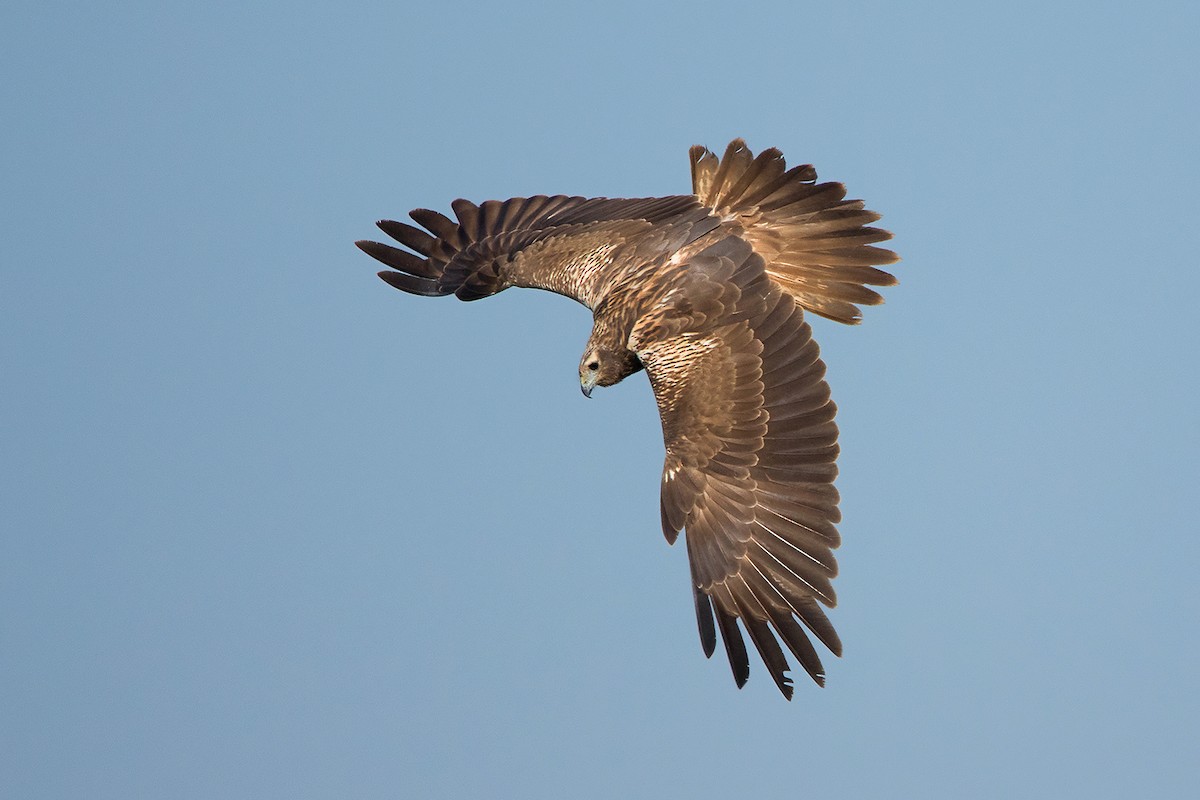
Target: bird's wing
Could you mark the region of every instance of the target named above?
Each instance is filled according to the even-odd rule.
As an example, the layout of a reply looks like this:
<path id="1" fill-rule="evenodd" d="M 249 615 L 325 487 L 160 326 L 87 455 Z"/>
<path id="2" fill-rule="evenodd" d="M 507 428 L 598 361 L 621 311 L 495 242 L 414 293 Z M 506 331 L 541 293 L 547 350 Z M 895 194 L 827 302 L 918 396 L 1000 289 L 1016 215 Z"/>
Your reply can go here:
<path id="1" fill-rule="evenodd" d="M 825 682 L 822 664 L 801 623 L 838 656 L 842 645 L 821 607 L 836 605 L 831 580 L 838 570 L 832 552 L 839 544 L 835 460 L 838 450 L 835 408 L 823 377 L 825 368 L 800 308 L 765 275 L 762 260 L 744 240 L 731 236 L 701 252 L 663 289 L 660 300 L 634 327 L 630 344 L 646 367 L 660 411 L 667 451 L 661 489 L 662 526 L 669 542 L 685 529 L 700 636 L 706 656 L 712 654 L 719 629 L 739 687 L 748 677 L 747 651 L 737 623 L 739 619 L 781 691 L 789 698 L 793 692 L 781 640 L 818 684 Z"/>
<path id="2" fill-rule="evenodd" d="M 733 140 L 720 160 L 702 145 L 691 148 L 693 190 L 699 201 L 723 218 L 730 231 L 744 237 L 765 260 L 767 274 L 807 310 L 841 322 L 855 324 L 862 318 L 858 305 L 878 305 L 884 299 L 868 286 L 888 286 L 897 283 L 892 275 L 875 267 L 899 261 L 895 252 L 872 245 L 892 238 L 888 231 L 868 226 L 881 216 L 864 208 L 862 200 L 845 200 L 846 188 L 835 182 L 817 183 L 817 174 L 810 164 L 787 169 L 781 152 L 771 147 L 755 157 L 740 138 Z"/>
<path id="3" fill-rule="evenodd" d="M 678 249 L 718 226 L 720 222 L 693 196 L 623 199 L 546 196 L 487 201 L 479 205 L 460 199 L 451 204 L 458 221 L 433 211 L 418 208 L 409 215 L 426 230 L 388 219 L 377 223 L 380 229 L 410 250 L 370 241 L 356 242 L 362 250 L 395 270 L 380 272 L 380 277 L 398 289 L 427 296 L 454 294 L 465 301 L 486 297 L 512 285 L 546 289 L 571 297 L 592 308 L 624 273 L 662 253 Z"/>

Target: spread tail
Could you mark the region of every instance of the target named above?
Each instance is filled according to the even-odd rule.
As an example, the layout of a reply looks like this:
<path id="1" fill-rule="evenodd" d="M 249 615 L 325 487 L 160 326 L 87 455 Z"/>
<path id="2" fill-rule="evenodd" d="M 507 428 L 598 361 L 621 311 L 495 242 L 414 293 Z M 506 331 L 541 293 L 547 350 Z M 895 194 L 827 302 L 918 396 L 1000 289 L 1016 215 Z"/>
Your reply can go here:
<path id="1" fill-rule="evenodd" d="M 693 191 L 699 201 L 723 218 L 739 223 L 745 237 L 766 261 L 766 272 L 806 310 L 844 323 L 855 324 L 862 318 L 858 305 L 882 304 L 883 297 L 868 287 L 896 285 L 896 277 L 875 267 L 900 260 L 893 251 L 871 245 L 892 238 L 891 232 L 867 226 L 881 216 L 864 208 L 861 200 L 845 200 L 845 186 L 832 182 L 820 183 L 811 164 L 788 168 L 780 151 L 771 147 L 755 157 L 740 138 L 733 140 L 720 159 L 702 145 L 690 150 Z"/>

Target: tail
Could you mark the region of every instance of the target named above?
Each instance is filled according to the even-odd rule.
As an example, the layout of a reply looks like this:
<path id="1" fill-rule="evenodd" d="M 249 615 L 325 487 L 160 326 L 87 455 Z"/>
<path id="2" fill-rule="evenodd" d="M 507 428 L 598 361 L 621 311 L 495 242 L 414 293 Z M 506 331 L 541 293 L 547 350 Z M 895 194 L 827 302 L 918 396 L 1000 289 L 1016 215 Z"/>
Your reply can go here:
<path id="1" fill-rule="evenodd" d="M 461 199 L 451 203 L 457 222 L 435 211 L 420 208 L 410 212 L 410 217 L 425 229 L 392 220 L 378 221 L 377 226 L 388 236 L 409 248 L 412 252 L 376 242 L 363 240 L 355 243 L 364 252 L 396 271 L 380 271 L 378 276 L 397 289 L 423 296 L 442 296 L 454 294 L 463 300 L 476 300 L 496 293 L 509 286 L 502 278 L 503 266 L 538 234 L 539 223 L 568 208 L 578 205 L 583 198 L 545 195 L 526 198 L 514 198 L 504 201 L 489 200 L 480 205 Z"/>
<path id="2" fill-rule="evenodd" d="M 873 266 L 895 263 L 900 259 L 893 251 L 870 245 L 893 238 L 891 232 L 866 225 L 881 218 L 879 214 L 865 209 L 861 200 L 845 200 L 846 191 L 842 183 L 816 183 L 817 175 L 811 164 L 787 169 L 781 151 L 771 147 L 755 157 L 740 138 L 730 143 L 721 159 L 700 145 L 690 150 L 693 191 L 702 204 L 714 210 L 715 214 L 740 225 L 747 240 L 765 260 L 767 274 L 806 310 L 848 324 L 858 324 L 862 311 L 854 304 L 875 305 L 883 302 L 882 296 L 867 287 L 896 285 L 896 277 Z"/>

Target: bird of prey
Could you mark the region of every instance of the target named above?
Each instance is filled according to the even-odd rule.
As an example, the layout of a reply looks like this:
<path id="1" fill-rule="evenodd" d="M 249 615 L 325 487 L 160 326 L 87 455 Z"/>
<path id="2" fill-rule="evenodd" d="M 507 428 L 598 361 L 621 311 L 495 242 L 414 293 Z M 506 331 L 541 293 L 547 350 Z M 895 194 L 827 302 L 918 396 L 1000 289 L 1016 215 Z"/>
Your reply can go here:
<path id="1" fill-rule="evenodd" d="M 811 164 L 787 169 L 781 152 L 767 148 L 756 157 L 739 138 L 719 158 L 702 146 L 691 147 L 692 194 L 628 199 L 540 196 L 450 204 L 458 221 L 422 208 L 409 214 L 424 230 L 399 221 L 379 221 L 378 228 L 408 249 L 362 240 L 356 246 L 392 269 L 378 275 L 393 287 L 418 295 L 477 300 L 511 287 L 539 288 L 571 297 L 594 312 L 594 326 L 578 368 L 584 395 L 646 369 L 659 408 L 666 450 L 661 489 L 661 527 L 670 544 L 684 531 L 703 652 L 711 658 L 719 631 L 738 687 L 744 685 L 750 669 L 742 626 L 785 698 L 794 692 L 781 641 L 818 685 L 824 685 L 825 669 L 805 629 L 839 657 L 842 643 L 821 606 L 834 607 L 839 494 L 834 486 L 838 448 L 834 405 L 804 311 L 856 325 L 862 306 L 883 302 L 871 286 L 894 285 L 896 278 L 876 267 L 899 260 L 894 252 L 874 246 L 892 235 L 869 224 L 881 218 L 835 182 L 820 183 Z"/>

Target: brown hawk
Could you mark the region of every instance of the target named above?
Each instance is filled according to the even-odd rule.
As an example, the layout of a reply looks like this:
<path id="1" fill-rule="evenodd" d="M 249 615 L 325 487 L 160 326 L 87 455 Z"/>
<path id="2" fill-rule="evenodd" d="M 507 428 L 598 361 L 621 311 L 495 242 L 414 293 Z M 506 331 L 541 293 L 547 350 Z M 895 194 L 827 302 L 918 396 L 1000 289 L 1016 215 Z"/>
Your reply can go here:
<path id="1" fill-rule="evenodd" d="M 378 273 L 390 285 L 414 294 L 476 300 L 513 286 L 545 289 L 573 298 L 594 311 L 594 326 L 578 371 L 585 396 L 645 368 L 659 407 L 666 448 L 661 494 L 661 523 L 669 543 L 685 530 L 700 637 L 705 654 L 711 657 L 720 631 L 738 687 L 748 678 L 748 658 L 739 620 L 785 698 L 793 694 L 781 641 L 817 683 L 824 685 L 825 672 L 805 628 L 838 656 L 841 643 L 822 608 L 837 604 L 831 581 L 838 569 L 832 551 L 838 546 L 837 430 L 823 363 L 802 310 L 854 325 L 861 319 L 858 305 L 879 304 L 882 297 L 867 286 L 892 286 L 895 277 L 875 267 L 899 260 L 893 251 L 873 246 L 892 235 L 869 224 L 880 218 L 836 183 L 819 183 L 812 165 L 787 168 L 781 152 L 769 148 L 755 157 L 740 139 L 732 141 L 721 159 L 701 146 L 691 148 L 693 194 L 639 199 L 543 196 L 451 204 L 458 221 L 422 208 L 410 215 L 423 229 L 394 221 L 380 221 L 378 227 L 409 250 L 365 240 L 356 245 L 394 270 Z"/>

